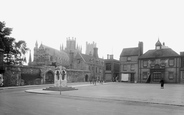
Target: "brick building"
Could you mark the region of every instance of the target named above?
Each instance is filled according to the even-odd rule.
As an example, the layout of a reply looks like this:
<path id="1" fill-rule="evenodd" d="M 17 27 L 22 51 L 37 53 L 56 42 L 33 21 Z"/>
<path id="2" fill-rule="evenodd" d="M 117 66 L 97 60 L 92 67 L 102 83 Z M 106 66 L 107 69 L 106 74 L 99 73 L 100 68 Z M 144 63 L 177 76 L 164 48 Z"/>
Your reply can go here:
<path id="1" fill-rule="evenodd" d="M 123 49 L 120 56 L 120 81 L 124 81 L 131 82 L 133 83 L 138 81 L 138 61 L 139 55 L 140 57 L 143 53 L 143 42 L 139 42 L 138 47 L 126 48 Z"/>
<path id="2" fill-rule="evenodd" d="M 109 55 L 108 53 L 107 57 L 108 58 L 104 60 L 105 65 L 105 69 L 104 73 L 105 75 L 105 79 L 103 80 L 107 81 L 111 81 L 115 82 L 115 81 L 119 80 L 120 66 L 120 61 L 113 58 L 113 55 Z"/>
<path id="3" fill-rule="evenodd" d="M 138 73 L 139 77 L 138 78 L 138 82 L 145 83 L 159 83 L 159 82 L 162 78 L 167 83 L 179 83 L 180 81 L 180 70 L 181 60 L 180 62 L 181 56 L 174 51 L 170 48 L 166 46 L 165 47 L 165 43 L 161 44 L 162 43 L 158 40 L 155 45 L 155 49 L 151 50 L 149 50 L 138 58 L 138 65 L 139 65 L 138 69 Z"/>

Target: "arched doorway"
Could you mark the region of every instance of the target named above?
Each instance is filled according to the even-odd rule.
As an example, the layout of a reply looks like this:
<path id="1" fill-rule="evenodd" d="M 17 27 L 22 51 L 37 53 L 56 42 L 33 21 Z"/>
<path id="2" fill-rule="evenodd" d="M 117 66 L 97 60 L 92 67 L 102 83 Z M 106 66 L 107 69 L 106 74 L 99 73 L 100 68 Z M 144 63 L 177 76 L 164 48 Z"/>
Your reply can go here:
<path id="1" fill-rule="evenodd" d="M 45 83 L 48 84 L 53 84 L 54 82 L 54 74 L 51 70 L 49 71 L 45 74 Z"/>
<path id="2" fill-rule="evenodd" d="M 88 75 L 86 73 L 85 78 L 85 82 L 88 82 Z"/>

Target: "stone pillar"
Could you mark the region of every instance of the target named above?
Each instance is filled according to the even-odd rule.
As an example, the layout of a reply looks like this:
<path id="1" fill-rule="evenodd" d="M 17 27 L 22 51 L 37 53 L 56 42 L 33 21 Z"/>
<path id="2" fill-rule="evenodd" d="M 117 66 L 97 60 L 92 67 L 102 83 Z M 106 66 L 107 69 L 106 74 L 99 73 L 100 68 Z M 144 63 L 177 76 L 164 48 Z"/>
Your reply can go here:
<path id="1" fill-rule="evenodd" d="M 59 86 L 63 87 L 67 87 L 67 73 L 65 68 L 61 66 L 60 66 L 56 68 L 54 74 L 55 74 L 54 77 L 54 86 L 57 87 L 61 87 Z"/>

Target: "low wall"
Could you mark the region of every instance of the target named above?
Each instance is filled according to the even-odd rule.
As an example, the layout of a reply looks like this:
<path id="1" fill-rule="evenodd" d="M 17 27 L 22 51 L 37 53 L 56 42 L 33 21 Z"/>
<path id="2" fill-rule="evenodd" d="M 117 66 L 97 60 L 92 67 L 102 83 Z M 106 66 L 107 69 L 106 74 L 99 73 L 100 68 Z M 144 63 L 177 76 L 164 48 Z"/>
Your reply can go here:
<path id="1" fill-rule="evenodd" d="M 3 76 L 4 82 L 3 80 L 4 86 L 12 86 L 29 85 L 34 85 L 45 84 L 46 82 L 46 73 L 49 71 L 51 71 L 53 74 L 55 70 L 55 67 L 51 66 L 44 66 L 40 67 L 34 66 L 5 66 L 5 73 L 4 71 Z M 67 81 L 68 83 L 75 82 L 80 82 L 89 81 L 89 77 L 85 78 L 87 77 L 85 76 L 90 76 L 90 72 L 88 71 L 82 70 L 66 69 L 67 73 Z M 53 78 L 54 80 L 54 75 Z"/>

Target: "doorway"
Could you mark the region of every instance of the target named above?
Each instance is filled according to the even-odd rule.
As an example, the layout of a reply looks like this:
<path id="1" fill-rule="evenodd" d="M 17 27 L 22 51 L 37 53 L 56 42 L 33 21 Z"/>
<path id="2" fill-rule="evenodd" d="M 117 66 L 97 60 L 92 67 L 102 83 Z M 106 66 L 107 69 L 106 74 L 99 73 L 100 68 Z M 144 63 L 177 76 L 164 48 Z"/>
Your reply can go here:
<path id="1" fill-rule="evenodd" d="M 134 77 L 134 73 L 131 73 L 130 76 L 130 82 L 133 83 L 134 83 L 135 78 Z"/>
<path id="2" fill-rule="evenodd" d="M 86 73 L 85 78 L 85 82 L 88 82 L 88 75 Z"/>
<path id="3" fill-rule="evenodd" d="M 54 73 L 52 71 L 48 71 L 45 76 L 45 83 L 48 84 L 53 84 L 54 82 Z"/>
<path id="4" fill-rule="evenodd" d="M 153 82 L 160 82 L 160 81 L 162 77 L 162 76 L 161 72 L 154 72 L 153 75 Z"/>

